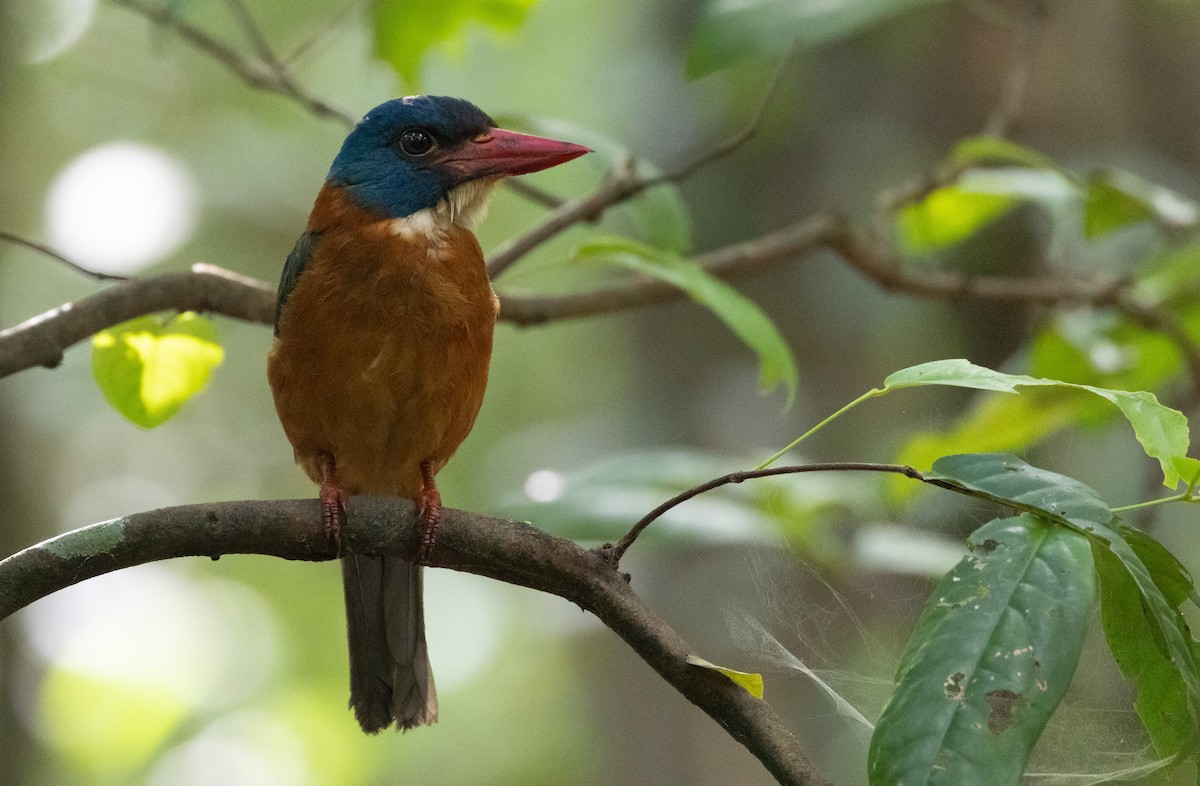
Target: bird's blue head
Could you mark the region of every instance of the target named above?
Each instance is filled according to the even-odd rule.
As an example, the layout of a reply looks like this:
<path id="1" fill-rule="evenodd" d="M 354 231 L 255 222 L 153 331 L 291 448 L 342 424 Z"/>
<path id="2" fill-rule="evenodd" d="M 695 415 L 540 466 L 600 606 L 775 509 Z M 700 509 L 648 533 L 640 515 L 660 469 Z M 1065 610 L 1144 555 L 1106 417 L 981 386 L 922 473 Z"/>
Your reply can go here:
<path id="1" fill-rule="evenodd" d="M 347 137 L 328 174 L 327 181 L 342 188 L 363 207 L 386 218 L 400 218 L 434 206 L 458 186 L 474 180 L 524 174 L 557 165 L 590 151 L 586 147 L 498 129 L 488 115 L 467 100 L 442 96 L 415 96 L 388 101 L 371 110 Z"/>

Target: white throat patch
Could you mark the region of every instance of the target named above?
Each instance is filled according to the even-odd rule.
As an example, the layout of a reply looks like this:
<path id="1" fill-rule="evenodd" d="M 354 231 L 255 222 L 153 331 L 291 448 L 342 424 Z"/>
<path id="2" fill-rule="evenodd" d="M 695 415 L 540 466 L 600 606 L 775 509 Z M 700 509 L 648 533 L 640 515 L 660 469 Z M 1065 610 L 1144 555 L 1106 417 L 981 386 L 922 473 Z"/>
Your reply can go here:
<path id="1" fill-rule="evenodd" d="M 447 232 L 454 224 L 473 231 L 486 215 L 489 201 L 499 178 L 484 178 L 465 183 L 453 189 L 435 207 L 423 209 L 403 218 L 394 219 L 388 223 L 390 234 L 409 240 L 424 239 L 432 245 L 439 244 L 445 240 Z"/>

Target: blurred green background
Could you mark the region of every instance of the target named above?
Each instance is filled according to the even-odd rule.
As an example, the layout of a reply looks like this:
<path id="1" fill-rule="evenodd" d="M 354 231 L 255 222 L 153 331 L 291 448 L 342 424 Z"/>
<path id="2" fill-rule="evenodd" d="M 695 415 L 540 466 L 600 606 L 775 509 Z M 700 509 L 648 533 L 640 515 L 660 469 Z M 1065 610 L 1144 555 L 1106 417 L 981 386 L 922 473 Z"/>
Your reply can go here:
<path id="1" fill-rule="evenodd" d="M 430 647 L 442 702 L 437 727 L 365 738 L 346 709 L 346 661 L 338 566 L 231 556 L 160 563 L 104 577 L 56 594 L 0 624 L 0 782 L 16 784 L 758 784 L 772 781 L 753 757 L 671 689 L 600 624 L 563 600 L 440 570 L 426 577 Z M 790 409 L 784 392 L 759 393 L 755 358 L 714 316 L 689 302 L 498 333 L 490 390 L 474 432 L 439 479 L 447 505 L 513 517 L 585 542 L 607 541 L 676 490 L 757 462 L 900 367 L 949 356 L 1026 372 L 1025 346 L 1050 317 L 1026 306 L 939 302 L 883 292 L 824 251 L 737 283 L 774 319 L 799 361 L 800 387 Z M 346 129 L 284 97 L 249 89 L 222 64 L 120 4 L 85 0 L 0 0 L 0 228 L 52 244 L 101 269 L 132 261 L 139 276 L 208 262 L 274 283 Z M 883 705 L 898 654 L 934 576 L 956 561 L 962 535 L 992 514 L 930 490 L 900 502 L 880 478 L 809 476 L 758 482 L 695 500 L 658 523 L 623 563 L 639 593 L 709 661 L 765 675 L 767 697 L 836 784 L 864 783 L 867 732 L 787 659 L 790 651 L 871 720 Z M 372 12 L 366 3 L 249 0 L 249 9 L 280 54 L 320 36 L 290 66 L 308 91 L 355 115 L 392 96 L 419 91 L 468 97 L 496 117 L 537 119 L 565 138 L 612 140 L 662 169 L 684 163 L 745 125 L 776 68 L 774 57 L 752 57 L 690 81 L 685 70 L 697 22 L 712 10 L 695 0 L 548 0 L 499 3 L 406 68 L 407 81 L 372 52 Z M 907 2 L 902 12 L 809 47 L 789 65 L 758 137 L 680 186 L 697 252 L 754 237 L 816 212 L 839 211 L 866 221 L 881 191 L 931 170 L 958 139 L 979 132 L 1007 86 L 1020 2 Z M 154 507 L 215 500 L 314 496 L 277 424 L 263 370 L 270 328 L 216 318 L 226 357 L 207 389 L 164 426 L 145 432 L 110 409 L 92 381 L 88 345 L 72 348 L 60 368 L 30 370 L 0 381 L 0 551 L 5 554 L 80 525 Z M 1073 168 L 1121 166 L 1187 195 L 1200 195 L 1199 4 L 1192 2 L 1051 1 L 1015 138 Z M 1085 654 L 1073 692 L 1035 757 L 1035 772 L 1104 773 L 1150 761 L 1125 689 L 1100 641 Z M 1014 275 L 1057 263 L 1085 273 L 1126 269 L 1159 242 L 1138 228 L 1094 243 L 1063 238 L 1043 210 L 1017 208 L 939 263 Z M 873 402 L 805 445 L 805 460 L 890 461 L 914 433 L 946 427 L 978 396 L 926 390 Z M 1090 484 L 1115 505 L 1151 495 L 1155 470 L 1122 424 L 1108 421 L 1060 433 L 1025 456 Z M 0 328 L 101 287 L 22 247 L 0 244 Z M 496 281 L 501 293 L 572 292 L 610 278 L 564 262 L 573 246 L 598 233 L 650 236 L 627 207 L 551 242 Z M 248 56 L 252 52 L 224 2 L 172 2 L 173 13 Z M 542 208 L 504 189 L 479 233 L 486 250 L 534 223 Z M 531 179 L 556 194 L 579 195 L 600 181 L 605 161 L 594 156 Z M 1169 509 L 1154 532 L 1191 567 L 1200 564 L 1194 513 Z M 97 148 L 118 165 L 90 170 L 102 202 L 63 202 L 60 177 Z M 106 252 L 83 233 L 89 220 L 144 229 L 150 246 Z M 117 201 L 143 165 L 162 191 Z M 1173 407 L 1189 400 L 1177 386 L 1159 394 Z M 412 2 L 413 19 L 439 6 Z"/>

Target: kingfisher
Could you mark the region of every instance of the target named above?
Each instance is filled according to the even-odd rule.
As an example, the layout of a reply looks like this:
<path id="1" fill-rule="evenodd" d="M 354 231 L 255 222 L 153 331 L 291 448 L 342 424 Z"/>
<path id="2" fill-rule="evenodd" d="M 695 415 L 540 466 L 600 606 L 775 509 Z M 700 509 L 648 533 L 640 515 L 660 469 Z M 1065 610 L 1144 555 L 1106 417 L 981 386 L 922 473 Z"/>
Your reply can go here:
<path id="1" fill-rule="evenodd" d="M 435 477 L 471 430 L 484 397 L 499 301 L 491 287 L 480 246 L 472 230 L 483 217 L 492 192 L 500 179 L 553 167 L 591 151 L 585 146 L 499 129 L 489 116 L 467 100 L 442 96 L 412 96 L 388 101 L 372 109 L 347 136 L 316 198 L 308 223 L 284 264 L 278 291 L 273 340 L 266 367 L 276 409 L 298 465 L 318 485 L 324 527 L 336 552 L 351 495 L 394 495 L 415 500 L 420 538 L 416 561 L 349 553 L 342 556 L 350 670 L 350 706 L 363 730 L 372 734 L 393 725 L 403 731 L 437 721 L 438 705 L 424 633 L 421 569 L 435 545 L 442 505 Z"/>

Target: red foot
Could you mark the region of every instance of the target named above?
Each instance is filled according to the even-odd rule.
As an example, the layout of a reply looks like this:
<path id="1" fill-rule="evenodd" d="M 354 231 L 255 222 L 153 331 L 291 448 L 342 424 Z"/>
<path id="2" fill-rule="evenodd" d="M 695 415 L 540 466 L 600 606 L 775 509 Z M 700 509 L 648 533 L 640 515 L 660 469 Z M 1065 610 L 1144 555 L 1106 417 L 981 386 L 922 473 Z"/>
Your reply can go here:
<path id="1" fill-rule="evenodd" d="M 324 527 L 331 549 L 335 556 L 340 556 L 341 550 L 340 531 L 345 520 L 348 496 L 336 481 L 334 457 L 323 453 L 320 457 L 322 473 L 322 480 L 319 489 Z"/>
<path id="2" fill-rule="evenodd" d="M 421 464 L 423 483 L 422 488 L 416 499 L 418 522 L 420 526 L 420 541 L 415 559 L 416 564 L 424 564 L 428 562 L 435 544 L 442 511 L 442 501 L 434 479 L 434 474 L 430 462 L 426 461 Z"/>

